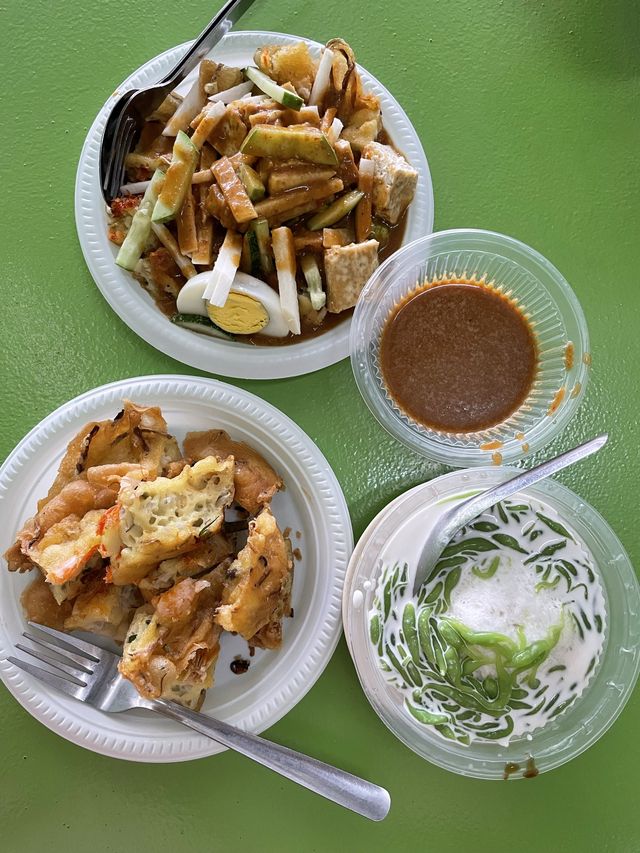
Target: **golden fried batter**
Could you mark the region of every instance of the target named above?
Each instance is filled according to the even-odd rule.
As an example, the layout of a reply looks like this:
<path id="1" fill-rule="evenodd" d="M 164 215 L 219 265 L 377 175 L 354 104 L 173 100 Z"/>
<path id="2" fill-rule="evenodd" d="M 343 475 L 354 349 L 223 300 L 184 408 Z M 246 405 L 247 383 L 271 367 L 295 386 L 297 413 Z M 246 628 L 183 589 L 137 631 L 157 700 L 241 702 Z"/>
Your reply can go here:
<path id="1" fill-rule="evenodd" d="M 230 540 L 224 534 L 219 533 L 204 537 L 192 550 L 185 554 L 177 557 L 161 561 L 158 566 L 138 583 L 139 588 L 147 601 L 165 591 L 182 578 L 200 575 L 216 566 L 234 553 Z"/>
<path id="2" fill-rule="evenodd" d="M 121 674 L 133 682 L 140 693 L 147 698 L 169 698 L 191 707 L 199 708 L 205 689 L 212 685 L 214 668 L 219 652 L 220 627 L 214 621 L 215 609 L 219 600 L 208 580 L 185 578 L 155 600 L 155 607 L 149 603 L 138 610 L 127 632 L 122 659 L 119 665 Z"/>
<path id="3" fill-rule="evenodd" d="M 235 462 L 235 501 L 252 515 L 257 514 L 262 506 L 268 504 L 274 495 L 283 485 L 283 481 L 261 455 L 247 444 L 235 441 L 223 430 L 211 430 L 207 431 L 188 433 L 184 441 L 185 456 L 195 459 L 202 459 L 211 455 L 221 459 L 233 455 Z"/>
<path id="4" fill-rule="evenodd" d="M 162 560 L 176 557 L 191 550 L 200 544 L 202 536 L 211 535 L 219 531 L 224 521 L 224 509 L 233 501 L 233 459 L 221 461 L 211 456 L 185 468 L 174 478 L 159 477 L 149 481 L 123 481 L 118 498 L 121 511 L 118 519 L 119 549 L 107 555 L 111 558 L 111 575 L 113 582 L 120 585 L 139 582 Z"/>
<path id="5" fill-rule="evenodd" d="M 249 534 L 246 544 L 228 570 L 221 605 L 216 616 L 217 622 L 226 630 L 238 633 L 248 640 L 254 638 L 260 630 L 284 611 L 283 603 L 289 598 L 292 579 L 292 563 L 285 540 L 269 508 L 265 507 L 249 526 Z"/>

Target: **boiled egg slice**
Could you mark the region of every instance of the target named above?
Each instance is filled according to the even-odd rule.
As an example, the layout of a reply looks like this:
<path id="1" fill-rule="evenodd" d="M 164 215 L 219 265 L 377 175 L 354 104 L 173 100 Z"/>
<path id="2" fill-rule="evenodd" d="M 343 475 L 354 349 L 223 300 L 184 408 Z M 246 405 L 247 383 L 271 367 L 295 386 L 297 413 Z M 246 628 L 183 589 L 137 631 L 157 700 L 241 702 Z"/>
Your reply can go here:
<path id="1" fill-rule="evenodd" d="M 264 282 L 250 275 L 240 272 L 236 273 L 228 298 L 222 307 L 210 305 L 203 297 L 210 273 L 205 271 L 186 281 L 177 298 L 177 309 L 179 313 L 199 315 L 209 317 L 216 326 L 232 334 L 241 335 L 261 334 L 273 337 L 283 337 L 289 334 L 288 325 L 283 315 L 278 294 Z"/>

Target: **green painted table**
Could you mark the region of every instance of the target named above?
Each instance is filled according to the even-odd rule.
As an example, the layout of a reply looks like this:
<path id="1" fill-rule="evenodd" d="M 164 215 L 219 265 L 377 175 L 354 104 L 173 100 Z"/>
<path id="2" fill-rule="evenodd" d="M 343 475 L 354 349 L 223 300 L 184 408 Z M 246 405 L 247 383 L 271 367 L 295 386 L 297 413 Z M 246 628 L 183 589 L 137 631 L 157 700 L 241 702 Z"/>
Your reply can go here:
<path id="1" fill-rule="evenodd" d="M 351 43 L 359 59 L 399 98 L 423 139 L 434 179 L 437 228 L 484 227 L 514 235 L 549 256 L 576 289 L 590 326 L 595 365 L 587 399 L 573 425 L 548 452 L 606 429 L 613 438 L 605 453 L 562 477 L 612 522 L 632 557 L 640 565 L 635 486 L 638 481 L 637 320 L 640 315 L 637 154 L 640 77 L 638 6 L 633 0 L 537 2 L 510 0 L 394 1 L 314 0 L 304 3 L 257 0 L 242 27 L 297 33 L 323 42 L 339 34 Z M 230 753 L 182 765 L 137 765 L 96 756 L 62 740 L 35 721 L 1 689 L 0 847 L 8 853 L 138 851 L 432 851 L 640 851 L 640 812 L 638 808 L 640 691 L 603 740 L 570 764 L 538 779 L 507 784 L 471 781 L 446 773 L 414 755 L 390 735 L 363 697 L 343 641 L 324 674 L 303 701 L 268 733 L 272 738 L 379 781 L 390 789 L 394 806 L 385 823 L 371 824 Z M 2 6 L 5 141 L 2 222 L 2 361 L 0 453 L 3 457 L 32 426 L 59 404 L 87 389 L 118 378 L 156 372 L 190 372 L 137 339 L 108 308 L 87 273 L 75 235 L 72 200 L 76 163 L 85 133 L 107 94 L 142 61 L 195 35 L 220 2 L 185 0 L 171 9 L 134 0 L 57 4 L 13 1 Z M 372 420 L 357 393 L 347 361 L 311 376 L 276 382 L 237 382 L 281 408 L 306 430 L 326 454 L 346 492 L 357 537 L 379 509 L 397 494 L 443 470 L 398 447 Z"/>

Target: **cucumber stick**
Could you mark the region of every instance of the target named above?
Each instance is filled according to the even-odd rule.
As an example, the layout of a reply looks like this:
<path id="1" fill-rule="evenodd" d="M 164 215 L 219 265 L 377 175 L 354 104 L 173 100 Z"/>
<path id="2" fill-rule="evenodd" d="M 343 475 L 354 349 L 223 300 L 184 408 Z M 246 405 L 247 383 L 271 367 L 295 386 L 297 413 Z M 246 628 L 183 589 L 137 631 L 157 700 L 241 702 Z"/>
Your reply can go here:
<path id="1" fill-rule="evenodd" d="M 332 226 L 338 222 L 353 210 L 365 194 L 358 190 L 353 190 L 340 197 L 325 209 L 320 211 L 312 217 L 308 222 L 308 226 L 309 230 L 313 231 Z"/>
<path id="2" fill-rule="evenodd" d="M 200 156 L 200 150 L 183 131 L 179 131 L 173 147 L 171 163 L 167 171 L 164 184 L 152 213 L 152 221 L 156 223 L 163 223 L 176 217 L 182 207 L 186 194 L 190 187 L 194 171 Z"/>
<path id="3" fill-rule="evenodd" d="M 271 250 L 271 239 L 268 221 L 264 218 L 260 218 L 251 222 L 247 233 L 254 234 L 256 239 L 259 255 L 261 270 L 263 274 L 268 275 L 274 271 L 274 265 Z"/>
<path id="4" fill-rule="evenodd" d="M 260 278 L 262 274 L 262 267 L 257 235 L 255 231 L 249 229 L 245 234 L 243 240 L 242 266 L 244 271 L 257 278 Z"/>
<path id="5" fill-rule="evenodd" d="M 257 68 L 251 67 L 245 68 L 245 76 L 250 80 L 263 92 L 272 99 L 286 107 L 295 110 L 300 110 L 304 103 L 303 99 L 295 93 L 290 91 L 279 85 L 269 77 Z"/>
<path id="6" fill-rule="evenodd" d="M 202 333 L 208 336 L 228 340 L 236 340 L 232 334 L 228 333 L 212 323 L 210 319 L 202 315 L 178 313 L 171 317 L 171 322 L 183 328 Z"/>
<path id="7" fill-rule="evenodd" d="M 317 128 L 300 125 L 285 127 L 262 124 L 257 124 L 247 135 L 240 148 L 241 153 L 258 157 L 265 157 L 281 160 L 300 160 L 320 165 L 327 165 L 338 169 L 338 158 L 326 135 Z"/>
<path id="8" fill-rule="evenodd" d="M 250 166 L 243 163 L 238 170 L 238 175 L 251 202 L 259 201 L 264 198 L 266 191 L 264 184 L 255 170 Z"/>
<path id="9" fill-rule="evenodd" d="M 125 269 L 133 271 L 141 256 L 151 232 L 151 216 L 165 180 L 165 173 L 160 170 L 156 170 L 135 214 L 134 215 L 128 232 L 116 258 L 116 264 Z"/>
<path id="10" fill-rule="evenodd" d="M 314 310 L 319 311 L 326 305 L 326 295 L 322 287 L 322 281 L 319 267 L 316 259 L 312 254 L 307 254 L 302 256 L 300 263 L 308 288 L 310 300 Z"/>

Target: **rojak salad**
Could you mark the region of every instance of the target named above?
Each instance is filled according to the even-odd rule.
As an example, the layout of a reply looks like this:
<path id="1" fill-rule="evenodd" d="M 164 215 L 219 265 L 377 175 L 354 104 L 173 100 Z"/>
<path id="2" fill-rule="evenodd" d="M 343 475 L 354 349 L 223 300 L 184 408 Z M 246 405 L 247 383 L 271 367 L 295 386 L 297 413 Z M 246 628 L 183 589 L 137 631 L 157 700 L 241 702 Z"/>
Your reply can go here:
<path id="1" fill-rule="evenodd" d="M 606 629 L 605 599 L 593 559 L 577 536 L 552 508 L 535 501 L 516 498 L 496 505 L 457 533 L 415 598 L 412 594 L 412 572 L 407 564 L 384 565 L 369 616 L 370 636 L 386 678 L 401 694 L 405 712 L 417 722 L 444 737 L 464 745 L 483 742 L 508 744 L 512 738 L 532 737 L 531 733 L 553 722 L 581 696 L 597 668 L 603 648 Z"/>
<path id="2" fill-rule="evenodd" d="M 135 277 L 174 324 L 206 335 L 255 344 L 283 344 L 324 332 L 349 314 L 366 282 L 380 262 L 400 245 L 407 209 L 415 194 L 418 174 L 386 136 L 378 97 L 364 91 L 351 47 L 340 39 L 333 39 L 315 61 L 305 43 L 261 46 L 254 55 L 255 66 L 235 69 L 205 58 L 200 64 L 193 85 L 183 98 L 172 93 L 148 119 L 134 151 L 126 157 L 126 182 L 109 207 L 109 239 L 119 246 L 116 263 Z"/>

